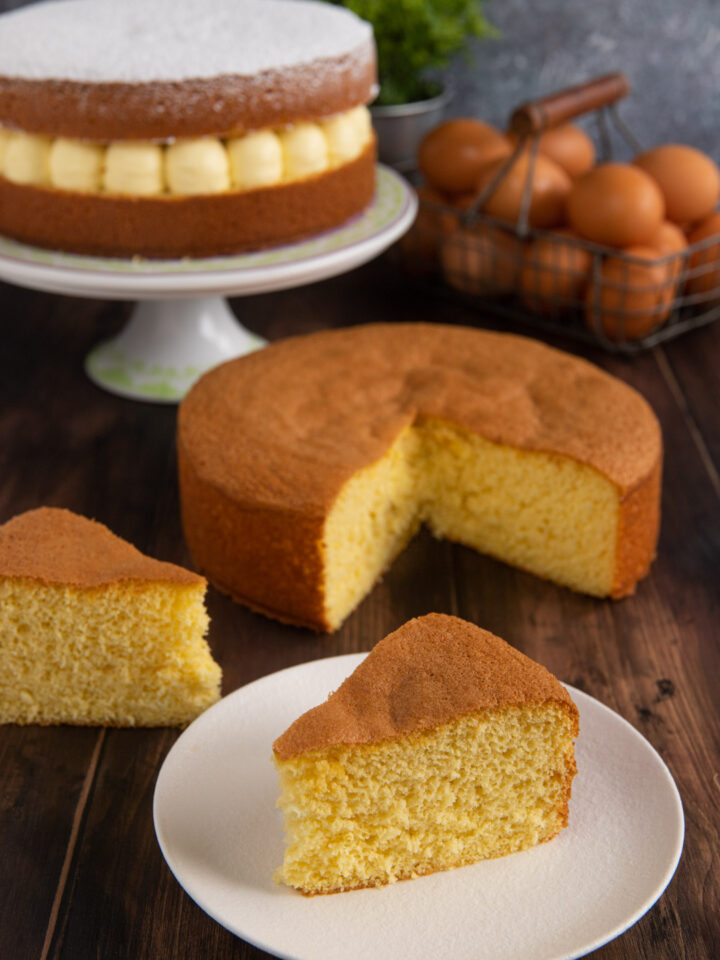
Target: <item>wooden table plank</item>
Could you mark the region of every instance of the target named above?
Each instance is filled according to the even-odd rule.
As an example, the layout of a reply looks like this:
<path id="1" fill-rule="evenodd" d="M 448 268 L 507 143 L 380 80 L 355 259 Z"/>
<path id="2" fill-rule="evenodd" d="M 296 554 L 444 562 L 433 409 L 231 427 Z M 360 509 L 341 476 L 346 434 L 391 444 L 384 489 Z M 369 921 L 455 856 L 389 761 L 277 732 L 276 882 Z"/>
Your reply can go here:
<path id="1" fill-rule="evenodd" d="M 688 426 L 702 455 L 706 460 L 706 467 L 711 475 L 716 492 L 720 498 L 720 431 L 717 424 L 720 419 L 720 365 L 717 360 L 720 355 L 720 323 L 716 322 L 703 330 L 694 331 L 660 350 L 661 372 L 675 393 L 687 420 Z"/>
<path id="2" fill-rule="evenodd" d="M 4 866 L 0 873 L 0 956 L 40 958 L 66 860 L 70 863 L 76 838 L 72 828 L 81 829 L 85 794 L 92 787 L 94 756 L 101 734 L 97 729 L 76 729 L 0 726 L 0 846 Z M 76 402 L 77 361 L 75 337 L 65 337 L 67 303 L 47 296 L 0 284 L 5 324 L 1 356 L 3 401 L 0 410 L 0 515 L 2 521 L 27 508 L 64 498 L 61 487 L 70 469 L 67 450 L 78 440 L 69 438 Z M 76 304 L 81 331 L 98 311 L 99 304 L 83 300 Z M 76 509 L 83 509 L 88 495 L 89 476 L 76 486 Z M 55 357 L 52 371 L 46 357 Z M 39 335 L 45 340 L 41 352 Z"/>
<path id="3" fill-rule="evenodd" d="M 66 884 L 65 868 L 70 864 L 77 842 L 96 765 L 96 749 L 104 732 L 96 729 L 73 729 L 2 726 L 0 735 L 0 956 L 10 958 L 38 958 L 42 956 L 47 933 L 56 912 L 56 892 Z"/>
<path id="4" fill-rule="evenodd" d="M 152 826 L 152 797 L 158 768 L 178 734 L 173 730 L 110 730 L 83 833 L 83 839 L 63 904 L 63 923 L 59 926 L 49 957 L 151 958 L 170 957 L 244 957 L 242 943 L 206 917 L 183 893 L 162 860 Z"/>

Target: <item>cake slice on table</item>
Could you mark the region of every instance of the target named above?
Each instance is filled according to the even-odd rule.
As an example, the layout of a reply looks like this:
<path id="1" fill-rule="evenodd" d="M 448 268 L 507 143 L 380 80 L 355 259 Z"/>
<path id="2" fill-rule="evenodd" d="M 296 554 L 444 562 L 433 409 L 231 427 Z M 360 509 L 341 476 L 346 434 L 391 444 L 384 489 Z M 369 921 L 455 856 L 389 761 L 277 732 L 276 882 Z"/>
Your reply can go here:
<path id="1" fill-rule="evenodd" d="M 566 690 L 552 674 L 493 634 L 453 616 L 431 614 L 410 621 L 380 641 L 366 659 L 326 702 L 302 715 L 274 744 L 274 759 L 279 773 L 287 850 L 276 879 L 309 895 L 381 885 L 520 851 L 554 838 L 567 824 L 572 781 L 576 771 L 573 740 L 578 736 L 578 712 Z"/>
<path id="2" fill-rule="evenodd" d="M 206 580 L 186 569 L 147 557 L 103 525 L 63 509 L 40 508 L 21 514 L 0 527 L 0 723 L 153 726 L 186 724 L 219 698 L 220 671 L 204 638 L 209 623 L 204 604 Z"/>

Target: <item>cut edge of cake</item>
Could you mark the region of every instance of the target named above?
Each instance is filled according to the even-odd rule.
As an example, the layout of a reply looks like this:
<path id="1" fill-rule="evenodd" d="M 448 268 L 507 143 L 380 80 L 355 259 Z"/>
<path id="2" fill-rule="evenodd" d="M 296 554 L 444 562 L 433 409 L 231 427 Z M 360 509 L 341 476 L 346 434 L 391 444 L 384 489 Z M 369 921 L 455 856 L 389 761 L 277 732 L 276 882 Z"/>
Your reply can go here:
<path id="1" fill-rule="evenodd" d="M 281 782 L 281 806 L 288 843 L 283 864 L 275 879 L 308 895 L 376 886 L 515 852 L 554 838 L 567 824 L 572 781 L 576 771 L 573 742 L 578 734 L 578 711 L 566 690 L 551 673 L 494 635 L 454 616 L 431 614 L 410 621 L 382 640 L 326 702 L 301 715 L 275 743 L 272 752 Z"/>
<path id="2" fill-rule="evenodd" d="M 205 639 L 209 621 L 204 601 L 207 584 L 204 578 L 184 568 L 148 557 L 103 525 L 66 510 L 43 507 L 17 516 L 0 527 L 0 723 L 129 726 L 185 725 L 220 697 L 221 672 Z"/>
<path id="3" fill-rule="evenodd" d="M 325 520 L 320 548 L 323 566 L 323 604 L 326 626 L 334 631 L 369 592 L 423 524 L 439 539 L 445 538 L 544 579 L 591 596 L 620 598 L 634 592 L 638 580 L 647 573 L 654 554 L 647 555 L 646 528 L 657 529 L 657 518 L 652 515 L 659 502 L 660 467 L 628 494 L 594 467 L 566 455 L 538 450 L 525 450 L 486 439 L 453 422 L 432 417 L 419 417 L 397 436 L 383 457 L 352 476 L 340 491 Z"/>

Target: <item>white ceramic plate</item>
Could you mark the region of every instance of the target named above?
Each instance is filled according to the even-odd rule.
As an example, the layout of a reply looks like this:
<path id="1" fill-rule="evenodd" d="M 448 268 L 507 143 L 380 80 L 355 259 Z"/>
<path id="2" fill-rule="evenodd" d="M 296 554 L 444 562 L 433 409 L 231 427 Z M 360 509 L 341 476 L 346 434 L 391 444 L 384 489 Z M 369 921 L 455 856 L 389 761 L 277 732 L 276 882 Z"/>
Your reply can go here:
<path id="1" fill-rule="evenodd" d="M 621 934 L 655 903 L 674 873 L 682 849 L 684 822 L 680 797 L 670 773 L 651 745 L 622 718 L 582 692 L 569 688 L 580 712 L 581 731 L 576 750 L 579 772 L 574 783 L 569 826 L 556 840 L 528 851 L 382 888 L 308 898 L 272 882 L 272 872 L 282 861 L 281 817 L 275 807 L 277 784 L 270 745 L 299 714 L 325 699 L 363 659 L 362 653 L 317 661 L 272 674 L 234 692 L 204 713 L 177 739 L 160 772 L 154 798 L 155 826 L 161 849 L 175 877 L 202 909 L 235 934 L 274 955 L 293 960 L 435 960 L 446 955 L 456 960 L 566 960 L 579 957 Z"/>

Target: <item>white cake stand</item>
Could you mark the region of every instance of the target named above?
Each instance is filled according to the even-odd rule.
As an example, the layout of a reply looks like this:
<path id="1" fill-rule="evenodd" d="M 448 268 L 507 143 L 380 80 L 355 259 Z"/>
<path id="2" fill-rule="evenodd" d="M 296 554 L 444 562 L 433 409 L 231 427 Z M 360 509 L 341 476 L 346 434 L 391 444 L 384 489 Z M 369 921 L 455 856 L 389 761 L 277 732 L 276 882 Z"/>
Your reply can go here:
<path id="1" fill-rule="evenodd" d="M 95 383 L 111 392 L 132 398 L 162 402 L 178 402 L 199 376 L 218 363 L 262 347 L 266 341 L 241 326 L 225 300 L 226 296 L 245 296 L 304 285 L 351 270 L 381 253 L 410 227 L 417 211 L 417 197 L 405 181 L 390 169 L 378 165 L 376 195 L 368 210 L 342 227 L 301 242 L 267 251 L 228 257 L 166 261 L 89 257 L 42 250 L 0 237 L 0 278 L 19 285 L 60 294 L 122 300 L 139 300 L 125 328 L 113 339 L 96 346 L 86 358 L 85 370 Z"/>

